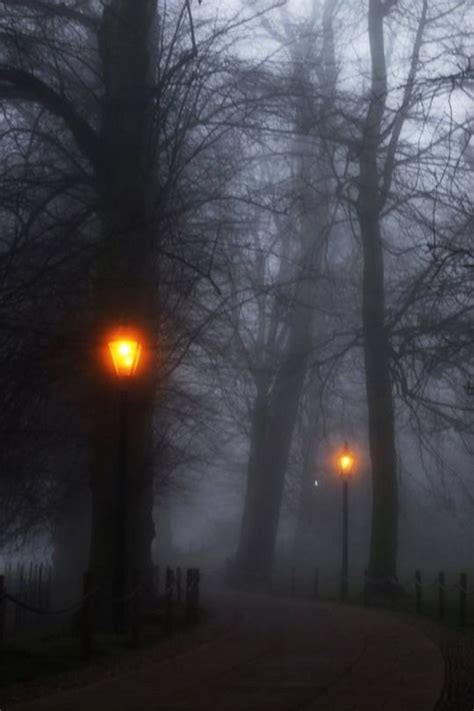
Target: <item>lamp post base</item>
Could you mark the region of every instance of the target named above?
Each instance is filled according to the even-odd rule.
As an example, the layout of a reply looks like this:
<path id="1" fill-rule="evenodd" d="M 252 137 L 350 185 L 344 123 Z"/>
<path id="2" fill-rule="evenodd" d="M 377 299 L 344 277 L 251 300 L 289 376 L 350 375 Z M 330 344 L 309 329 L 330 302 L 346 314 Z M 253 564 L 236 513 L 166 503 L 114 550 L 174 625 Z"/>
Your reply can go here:
<path id="1" fill-rule="evenodd" d="M 343 483 L 343 510 L 342 533 L 342 559 L 341 582 L 341 601 L 346 601 L 348 593 L 348 482 L 346 478 L 343 478 L 342 485 Z"/>

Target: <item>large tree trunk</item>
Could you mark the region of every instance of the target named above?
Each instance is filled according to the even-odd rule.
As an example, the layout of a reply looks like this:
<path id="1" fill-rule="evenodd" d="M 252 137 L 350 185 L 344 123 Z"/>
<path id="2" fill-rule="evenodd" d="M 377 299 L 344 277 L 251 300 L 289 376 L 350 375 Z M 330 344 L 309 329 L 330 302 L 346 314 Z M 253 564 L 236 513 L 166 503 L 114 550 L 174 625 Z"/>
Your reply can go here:
<path id="1" fill-rule="evenodd" d="M 320 438 L 320 400 L 319 396 L 321 384 L 317 373 L 308 378 L 308 382 L 305 388 L 306 418 L 302 415 L 301 419 L 302 441 L 302 460 L 300 488 L 293 546 L 293 559 L 297 565 L 301 564 L 305 570 L 316 563 L 314 557 L 318 510 L 317 505 L 319 501 L 319 489 L 314 485 L 318 477 L 316 468 L 319 442 Z"/>
<path id="2" fill-rule="evenodd" d="M 52 532 L 54 583 L 53 590 L 54 599 L 53 603 L 54 607 L 63 607 L 74 603 L 82 596 L 83 574 L 88 564 L 90 521 L 90 494 L 83 476 L 77 476 L 55 519 Z"/>
<path id="3" fill-rule="evenodd" d="M 98 373 L 92 398 L 94 430 L 93 470 L 91 478 L 92 504 L 91 569 L 97 585 L 108 595 L 121 596 L 137 575 L 146 581 L 151 579 L 151 548 L 154 532 L 152 517 L 152 434 L 154 378 L 152 361 L 154 304 L 153 295 L 153 225 L 150 196 L 153 191 L 152 110 L 153 63 L 151 50 L 156 22 L 156 0 L 112 0 L 104 10 L 100 34 L 100 46 L 105 84 L 105 91 L 101 132 L 102 172 L 99 176 L 99 208 L 102 221 L 102 235 L 95 277 L 94 308 L 96 316 L 95 335 L 97 343 L 102 344 L 110 331 L 119 326 L 137 327 L 147 342 L 141 371 L 128 386 L 125 424 L 121 420 L 120 389 L 112 374 Z M 124 551 L 116 534 L 120 526 L 119 485 L 118 481 L 119 457 L 125 457 L 125 496 L 127 501 L 125 547 Z M 116 590 L 116 571 L 123 555 L 126 561 L 126 577 L 120 590 Z M 121 427 L 125 427 L 126 451 L 118 451 Z M 102 622 L 109 623 L 101 609 Z M 103 352 L 103 363 L 107 356 L 106 348 Z"/>
<path id="4" fill-rule="evenodd" d="M 369 441 L 372 470 L 372 519 L 369 575 L 370 579 L 387 579 L 396 577 L 397 565 L 397 542 L 398 508 L 397 479 L 392 388 L 389 363 L 389 341 L 385 328 L 384 281 L 382 250 L 380 231 L 377 217 L 370 214 L 370 206 L 361 207 L 360 219 L 364 256 L 363 297 L 363 323 L 365 370 L 369 426 Z"/>
<path id="5" fill-rule="evenodd" d="M 237 582 L 259 582 L 261 570 L 257 562 L 248 560 L 253 552 L 255 522 L 258 517 L 258 512 L 261 507 L 262 490 L 260 473 L 261 469 L 262 445 L 265 438 L 265 433 L 267 426 L 269 402 L 268 385 L 262 379 L 257 382 L 257 392 L 252 415 L 250 435 L 250 449 L 248 458 L 245 503 L 241 528 L 239 550 L 237 557 L 237 570 L 233 572 Z"/>
<path id="6" fill-rule="evenodd" d="M 297 281 L 292 308 L 288 319 L 290 323 L 287 345 L 271 392 L 267 397 L 266 408 L 258 429 L 251 433 L 260 439 L 251 442 L 251 456 L 249 462 L 247 488 L 237 559 L 240 579 L 246 582 L 268 583 L 272 574 L 278 525 L 293 434 L 306 375 L 308 357 L 312 346 L 312 329 L 316 305 L 323 250 L 328 235 L 330 202 L 329 193 L 317 196 L 311 184 L 318 175 L 329 186 L 331 170 L 325 171 L 328 154 L 322 149 L 316 166 L 310 150 L 314 147 L 313 129 L 314 117 L 308 97 L 313 93 L 308 71 L 308 59 L 314 50 L 312 34 L 308 32 L 301 40 L 290 42 L 294 72 L 293 82 L 297 92 L 295 111 L 295 132 L 294 151 L 296 167 L 295 192 L 298 196 L 301 212 L 292 219 L 299 223 L 300 261 L 294 277 Z M 326 100 L 322 102 L 320 116 L 322 125 L 329 119 L 336 79 L 332 27 L 335 0 L 326 0 L 323 15 L 323 41 L 319 79 L 327 94 Z M 315 3 L 312 22 L 316 20 L 318 7 Z"/>
<path id="7" fill-rule="evenodd" d="M 298 158 L 299 169 L 296 188 L 300 192 L 302 209 L 300 217 L 300 260 L 294 276 L 297 283 L 288 319 L 290 323 L 286 345 L 276 377 L 270 389 L 268 382 L 257 387 L 247 478 L 247 487 L 237 559 L 238 578 L 245 583 L 268 584 L 272 573 L 277 532 L 285 480 L 293 433 L 297 418 L 299 404 L 306 373 L 307 361 L 312 342 L 312 329 L 317 289 L 317 276 L 320 266 L 322 247 L 326 239 L 325 222 L 321 214 L 326 210 L 314 205 L 314 195 L 309 187 L 311 167 L 307 158 L 307 115 L 299 110 L 297 114 L 297 128 L 300 137 L 295 140 L 295 154 Z M 270 324 L 270 331 L 275 330 Z"/>
<path id="8" fill-rule="evenodd" d="M 383 251 L 380 222 L 381 218 L 380 178 L 377 162 L 387 91 L 383 25 L 384 9 L 381 0 L 369 0 L 369 32 L 372 67 L 371 99 L 368 110 L 360 161 L 358 213 L 363 249 L 364 266 L 363 275 L 363 302 L 362 311 L 366 385 L 369 423 L 369 438 L 373 490 L 371 542 L 368 578 L 382 582 L 397 577 L 397 546 L 398 502 L 393 399 L 389 360 L 390 344 L 385 324 L 385 296 Z"/>
<path id="9" fill-rule="evenodd" d="M 245 583 L 268 584 L 272 572 L 276 538 L 286 472 L 293 432 L 296 421 L 300 397 L 305 377 L 307 357 L 311 346 L 311 325 L 313 309 L 309 303 L 302 302 L 293 318 L 293 326 L 290 332 L 287 352 L 279 373 L 270 402 L 262 411 L 261 404 L 257 401 L 254 416 L 253 439 L 249 461 L 246 497 L 237 560 L 240 579 Z"/>

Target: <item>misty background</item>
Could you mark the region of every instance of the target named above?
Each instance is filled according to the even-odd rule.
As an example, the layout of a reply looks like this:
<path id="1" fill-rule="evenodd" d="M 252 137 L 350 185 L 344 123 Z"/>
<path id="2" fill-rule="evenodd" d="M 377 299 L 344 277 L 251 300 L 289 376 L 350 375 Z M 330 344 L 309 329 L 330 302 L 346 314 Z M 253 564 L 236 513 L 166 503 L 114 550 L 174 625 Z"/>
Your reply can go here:
<path id="1" fill-rule="evenodd" d="M 410 577 L 414 569 L 474 572 L 473 400 L 474 392 L 473 270 L 474 78 L 472 67 L 474 12 L 469 0 L 323 0 L 139 3 L 90 0 L 30 2 L 0 1 L 0 357 L 1 361 L 0 550 L 2 563 L 33 559 L 53 562 L 57 600 L 78 598 L 82 573 L 90 565 L 108 580 L 107 561 L 114 546 L 108 523 L 113 507 L 117 455 L 116 386 L 99 362 L 97 346 L 111 323 L 137 323 L 147 335 L 148 367 L 132 398 L 129 425 L 130 558 L 143 570 L 152 565 L 200 565 L 207 580 L 249 586 L 274 575 L 288 576 L 292 567 L 307 581 L 318 566 L 322 580 L 336 581 L 340 571 L 341 483 L 335 457 L 346 440 L 357 458 L 350 484 L 350 577 L 360 582 L 367 567 L 375 577 Z"/>

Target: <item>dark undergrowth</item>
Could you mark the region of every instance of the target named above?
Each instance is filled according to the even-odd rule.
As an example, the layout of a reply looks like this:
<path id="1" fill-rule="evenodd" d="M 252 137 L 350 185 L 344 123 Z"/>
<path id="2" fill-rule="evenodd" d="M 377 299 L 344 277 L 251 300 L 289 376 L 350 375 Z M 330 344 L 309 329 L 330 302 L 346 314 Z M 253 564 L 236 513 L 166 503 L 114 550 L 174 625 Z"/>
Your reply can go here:
<path id="1" fill-rule="evenodd" d="M 28 637 L 24 636 L 0 644 L 0 708 L 14 706 L 15 702 L 27 700 L 62 689 L 88 684 L 115 674 L 121 668 L 130 669 L 145 663 L 148 658 L 159 658 L 161 654 L 173 654 L 196 627 L 186 624 L 183 612 L 176 614 L 171 634 L 165 630 L 162 615 L 149 615 L 141 628 L 139 642 L 125 635 L 95 633 L 92 638 L 90 657 L 86 661 L 82 657 L 80 640 L 77 635 L 55 634 Z M 206 610 L 200 610 L 200 623 L 211 619 Z"/>

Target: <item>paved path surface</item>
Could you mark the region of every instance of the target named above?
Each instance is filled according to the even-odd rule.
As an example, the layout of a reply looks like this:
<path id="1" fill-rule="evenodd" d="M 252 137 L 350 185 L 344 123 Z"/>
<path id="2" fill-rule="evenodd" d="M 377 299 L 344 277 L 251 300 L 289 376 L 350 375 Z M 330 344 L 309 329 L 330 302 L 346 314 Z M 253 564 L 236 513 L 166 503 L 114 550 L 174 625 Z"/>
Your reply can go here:
<path id="1" fill-rule="evenodd" d="M 416 628 L 378 611 L 331 604 L 288 601 L 247 595 L 225 598 L 226 609 L 232 609 L 235 622 L 225 634 L 175 658 L 161 661 L 81 689 L 67 691 L 14 708 L 23 711 L 433 711 L 442 689 L 444 678 L 444 663 L 438 648 Z"/>

